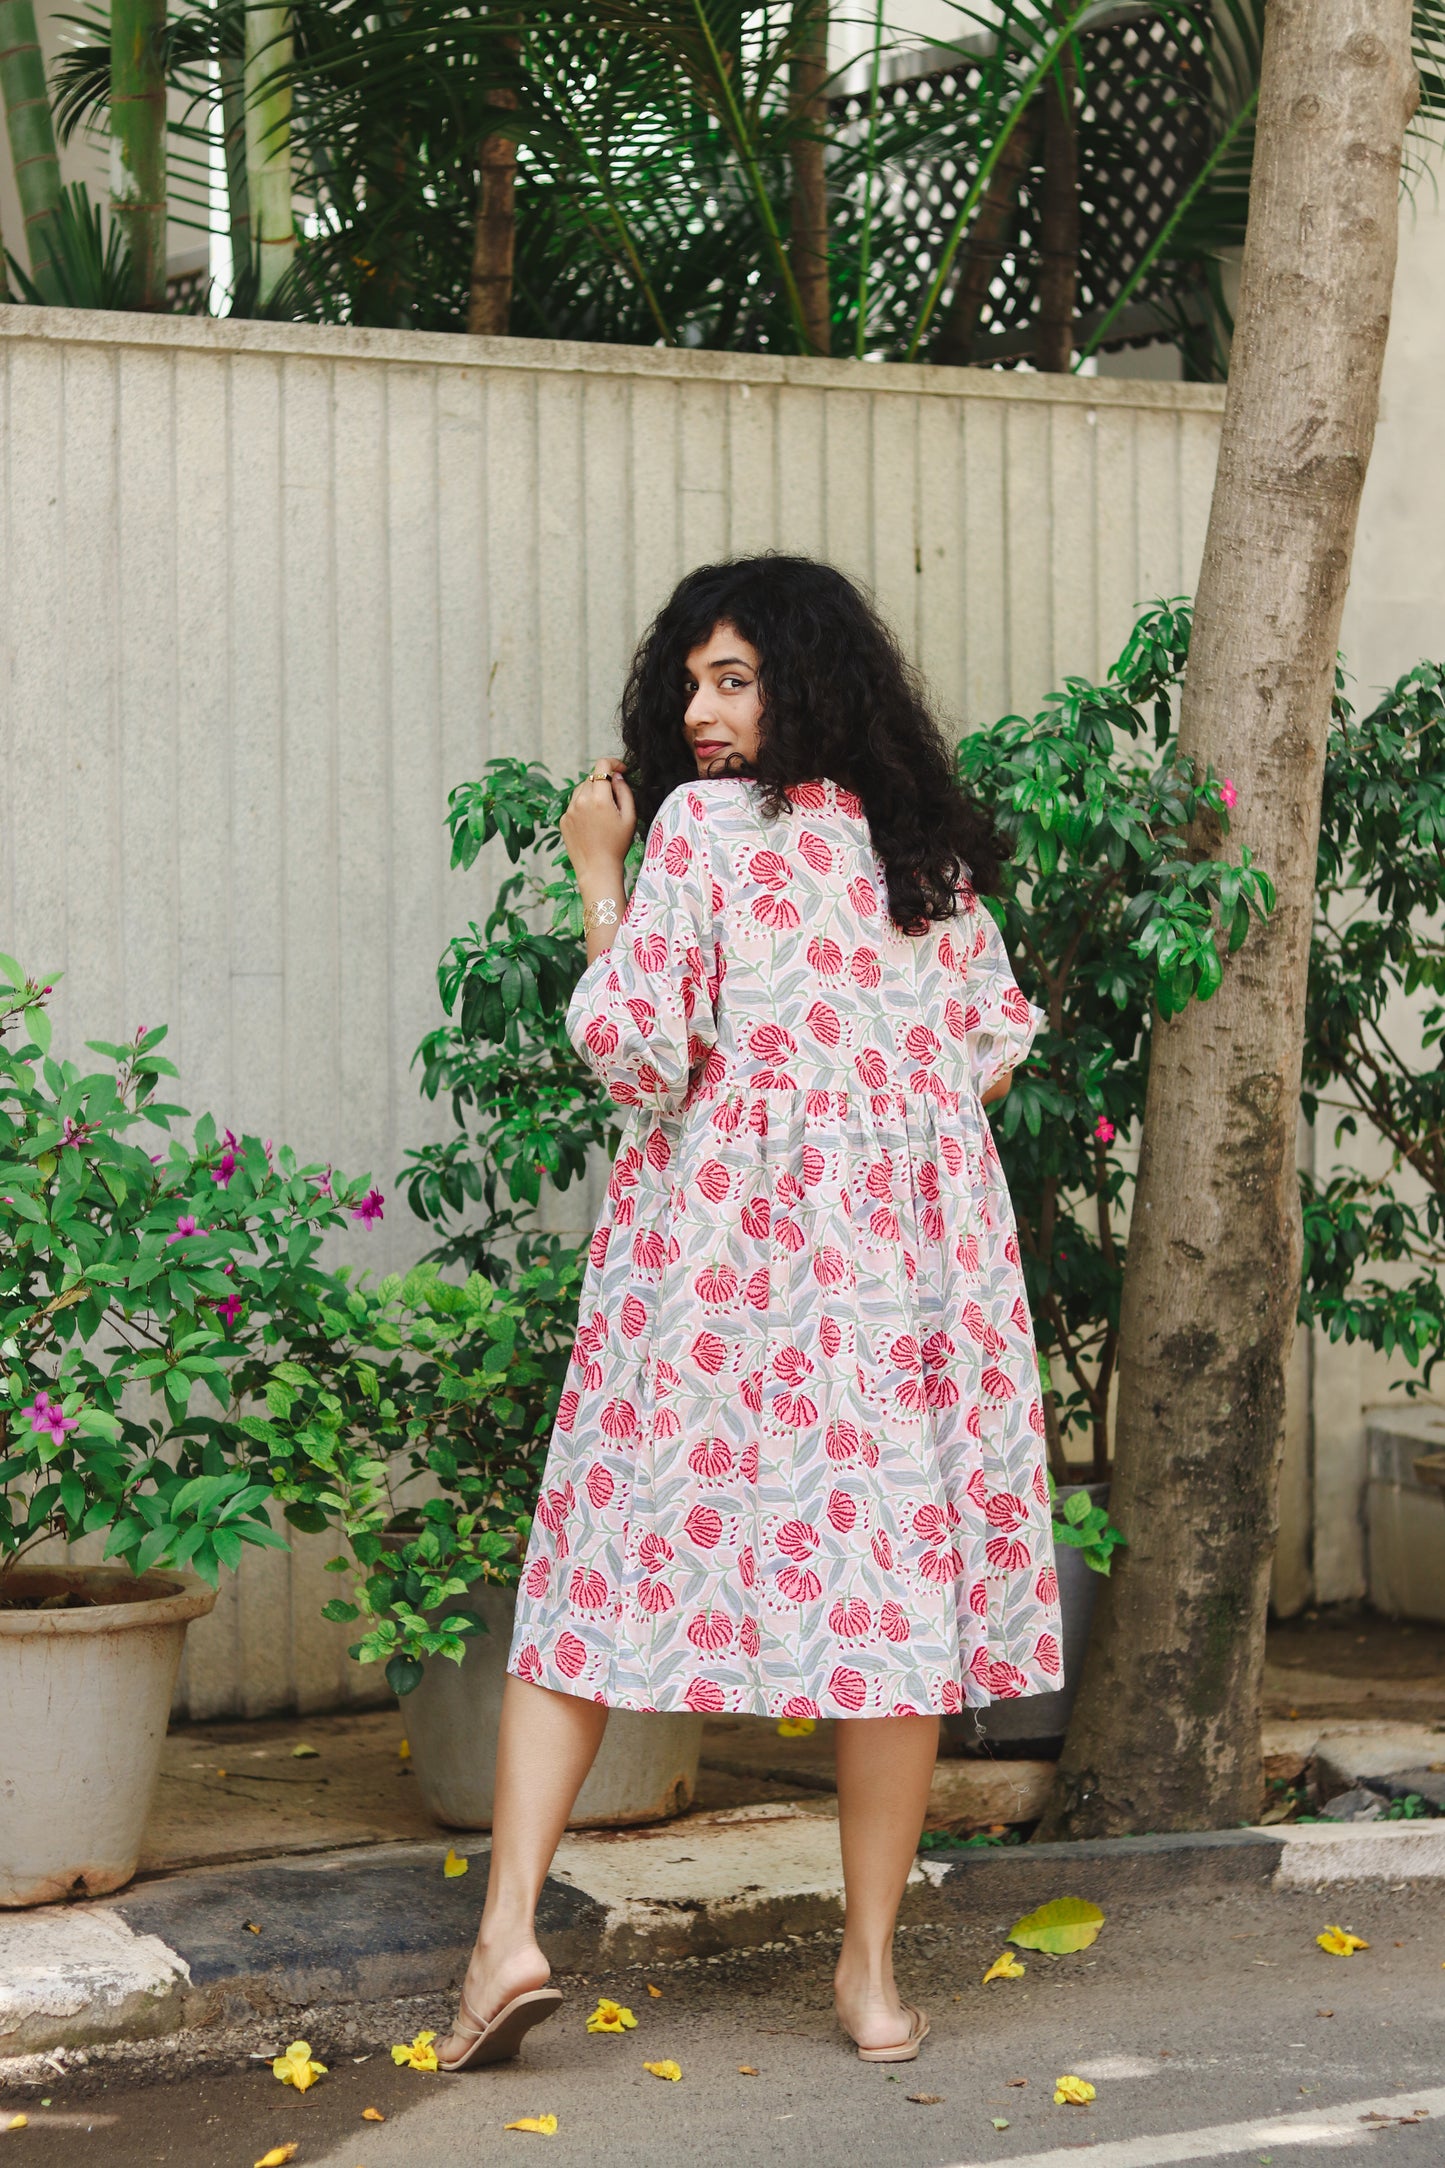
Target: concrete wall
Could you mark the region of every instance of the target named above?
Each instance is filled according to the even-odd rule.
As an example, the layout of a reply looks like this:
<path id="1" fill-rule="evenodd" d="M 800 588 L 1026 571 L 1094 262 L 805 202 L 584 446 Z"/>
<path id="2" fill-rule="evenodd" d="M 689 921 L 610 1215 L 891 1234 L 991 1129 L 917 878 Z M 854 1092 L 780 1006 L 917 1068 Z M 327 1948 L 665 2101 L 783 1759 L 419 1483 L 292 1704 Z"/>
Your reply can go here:
<path id="1" fill-rule="evenodd" d="M 538 756 L 560 773 L 609 748 L 624 665 L 638 633 L 684 569 L 719 553 L 782 545 L 826 555 L 870 582 L 957 726 L 1037 703 L 1062 674 L 1106 668 L 1142 601 L 1193 586 L 1208 506 L 1222 396 L 1216 389 L 893 367 L 8 309 L 0 321 L 0 946 L 61 979 L 54 1012 L 59 1051 L 166 1019 L 183 1103 L 378 1180 L 389 1197 L 385 1225 L 350 1248 L 375 1268 L 408 1263 L 426 1244 L 393 1182 L 406 1148 L 441 1127 L 419 1099 L 409 1057 L 438 1012 L 433 969 L 449 934 L 483 909 L 494 867 L 451 875 L 443 816 L 447 790 L 496 753 Z M 376 1685 L 344 1659 L 345 1631 L 321 1623 L 323 1544 L 252 1558 L 192 1640 L 180 1706 L 193 1715 L 324 1704 Z M 570 1193 L 559 1219 L 579 1226 L 588 1200 Z"/>

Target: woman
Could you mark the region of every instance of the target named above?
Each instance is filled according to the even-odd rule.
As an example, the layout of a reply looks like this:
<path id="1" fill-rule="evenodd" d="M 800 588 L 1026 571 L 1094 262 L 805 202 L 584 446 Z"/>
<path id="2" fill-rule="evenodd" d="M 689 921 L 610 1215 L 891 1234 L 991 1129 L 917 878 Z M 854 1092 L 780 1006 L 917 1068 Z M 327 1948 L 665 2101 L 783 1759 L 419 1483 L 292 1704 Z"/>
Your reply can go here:
<path id="1" fill-rule="evenodd" d="M 978 894 L 995 886 L 1001 847 L 987 817 L 961 793 L 947 748 L 895 643 L 852 583 L 821 563 L 776 556 L 699 569 L 684 580 L 639 647 L 622 704 L 624 759 L 597 762 L 560 824 L 584 904 L 589 962 L 568 1010 L 569 1035 L 625 1113 L 523 1575 L 500 1731 L 489 1890 L 457 2027 L 440 2050 L 444 2069 L 501 2059 L 559 2002 L 533 1928 L 541 1885 L 612 1708 L 834 1717 L 846 1921 L 835 1982 L 838 2017 L 865 2059 L 911 2061 L 929 2026 L 896 1992 L 891 1954 L 896 1913 L 924 1821 L 941 1714 L 1060 1685 L 1060 1645 L 1037 1367 L 1010 1207 L 983 1105 L 1002 1097 L 1038 1026 Z M 648 845 L 630 901 L 622 864 L 639 819 Z"/>

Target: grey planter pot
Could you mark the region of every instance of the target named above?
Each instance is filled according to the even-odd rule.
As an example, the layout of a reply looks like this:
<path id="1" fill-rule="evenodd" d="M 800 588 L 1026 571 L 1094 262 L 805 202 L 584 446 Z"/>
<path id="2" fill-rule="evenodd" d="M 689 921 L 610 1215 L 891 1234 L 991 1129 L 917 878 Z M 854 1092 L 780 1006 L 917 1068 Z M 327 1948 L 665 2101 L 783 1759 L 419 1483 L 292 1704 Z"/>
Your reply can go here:
<path id="1" fill-rule="evenodd" d="M 1056 1755 L 1066 1733 L 1079 1683 L 1093 1615 L 1102 1577 L 1087 1565 L 1080 1550 L 1060 1543 L 1056 1548 L 1062 1620 L 1063 1687 L 1054 1692 L 995 1703 L 945 1720 L 946 1735 L 952 1745 L 964 1751 L 1004 1746 L 1015 1756 L 1026 1748 L 1050 1757 Z M 1093 1504 L 1108 1505 L 1109 1484 L 1059 1486 L 1060 1502 L 1077 1490 L 1085 1491 Z"/>
<path id="2" fill-rule="evenodd" d="M 415 1774 L 429 1812 L 445 1827 L 488 1830 L 492 1821 L 497 1731 L 515 1608 L 514 1590 L 474 1589 L 467 1602 L 487 1622 L 488 1632 L 469 1641 L 460 1666 L 444 1658 L 428 1661 L 421 1684 L 401 1701 Z M 570 1828 L 618 1827 L 661 1821 L 685 1811 L 695 1795 L 704 1721 L 702 1715 L 613 1711 L 598 1756 L 578 1798 Z"/>

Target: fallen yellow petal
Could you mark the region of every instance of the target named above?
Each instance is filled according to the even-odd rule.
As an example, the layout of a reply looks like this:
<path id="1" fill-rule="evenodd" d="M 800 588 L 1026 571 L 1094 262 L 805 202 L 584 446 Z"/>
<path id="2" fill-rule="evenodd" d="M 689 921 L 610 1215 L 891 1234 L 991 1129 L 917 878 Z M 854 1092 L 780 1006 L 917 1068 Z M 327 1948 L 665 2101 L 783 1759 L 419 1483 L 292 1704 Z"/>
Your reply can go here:
<path id="1" fill-rule="evenodd" d="M 465 1875 L 469 1870 L 469 1860 L 457 1854 L 454 1847 L 449 1848 L 443 1863 L 443 1872 L 445 1877 L 454 1878 Z"/>
<path id="2" fill-rule="evenodd" d="M 10 2130 L 16 2130 L 28 2127 L 28 2117 L 22 2113 L 18 2113 L 11 2117 L 6 2127 Z"/>
<path id="3" fill-rule="evenodd" d="M 760 2073 L 756 2066 L 741 2065 L 737 2066 L 738 2074 L 753 2077 L 758 2076 Z"/>
<path id="4" fill-rule="evenodd" d="M 262 1931 L 260 1924 L 250 1920 L 243 1922 L 243 1929 L 258 1936 Z"/>
<path id="5" fill-rule="evenodd" d="M 254 2168 L 281 2168 L 293 2159 L 298 2149 L 298 2142 L 292 2141 L 272 2147 L 254 2164 Z"/>
<path id="6" fill-rule="evenodd" d="M 1096 2098 L 1096 2089 L 1090 2082 L 1074 2075 L 1062 2075 L 1055 2080 L 1054 2104 L 1069 2104 L 1086 2105 Z"/>
<path id="7" fill-rule="evenodd" d="M 662 1990 L 651 1983 L 646 1983 L 648 1995 L 652 1998 L 657 1999 L 661 1999 L 663 1994 Z"/>
<path id="8" fill-rule="evenodd" d="M 273 2074 L 281 2083 L 291 2085 L 304 2094 L 318 2077 L 326 2073 L 326 2066 L 312 2059 L 309 2044 L 303 2041 L 293 2043 L 282 2056 L 272 2061 Z"/>
<path id="9" fill-rule="evenodd" d="M 558 2126 L 558 2117 L 554 2114 L 549 2113 L 538 2117 L 525 2117 L 517 2119 L 504 2125 L 504 2130 L 513 2130 L 551 2136 L 556 2133 Z"/>
<path id="10" fill-rule="evenodd" d="M 425 2072 L 434 2072 L 439 2068 L 434 2043 L 436 2036 L 432 2031 L 421 2031 L 410 2044 L 395 2044 L 391 2050 L 394 2064 Z"/>
<path id="11" fill-rule="evenodd" d="M 1349 1956 L 1360 1950 L 1370 1948 L 1368 1942 L 1336 1926 L 1327 1926 L 1323 1932 L 1316 1937 L 1317 1945 L 1327 1953 L 1342 1956 Z"/>
<path id="12" fill-rule="evenodd" d="M 224 1768 L 217 1768 L 215 1773 L 218 1778 L 225 1778 L 229 1772 Z"/>
<path id="13" fill-rule="evenodd" d="M 589 2032 L 620 2034 L 625 2030 L 636 2028 L 637 2021 L 631 2010 L 608 1998 L 600 1998 L 596 2008 L 586 2021 L 586 2028 Z"/>
<path id="14" fill-rule="evenodd" d="M 786 1738 L 802 1737 L 811 1734 L 816 1728 L 816 1719 L 806 1717 L 782 1718 L 776 1726 L 778 1736 Z"/>
<path id="15" fill-rule="evenodd" d="M 319 1750 L 306 1743 L 298 1743 L 291 1751 L 291 1757 L 299 1759 L 306 1758 L 319 1758 Z"/>
<path id="16" fill-rule="evenodd" d="M 372 2106 L 368 2106 L 362 2110 L 362 2119 L 372 2122 L 381 2123 L 386 2119 L 382 2111 Z"/>
<path id="17" fill-rule="evenodd" d="M 644 2062 L 643 2068 L 656 2078 L 673 2082 L 681 2081 L 682 2073 L 680 2067 L 674 2060 L 664 2060 L 656 2062 Z"/>
<path id="18" fill-rule="evenodd" d="M 983 1985 L 996 1979 L 1022 1977 L 1026 1972 L 1026 1968 L 1011 1951 L 1005 1951 L 996 1958 L 983 1976 Z"/>
<path id="19" fill-rule="evenodd" d="M 397 1751 L 399 1760 L 408 1760 L 411 1756 L 411 1750 L 408 1738 L 402 1738 Z"/>

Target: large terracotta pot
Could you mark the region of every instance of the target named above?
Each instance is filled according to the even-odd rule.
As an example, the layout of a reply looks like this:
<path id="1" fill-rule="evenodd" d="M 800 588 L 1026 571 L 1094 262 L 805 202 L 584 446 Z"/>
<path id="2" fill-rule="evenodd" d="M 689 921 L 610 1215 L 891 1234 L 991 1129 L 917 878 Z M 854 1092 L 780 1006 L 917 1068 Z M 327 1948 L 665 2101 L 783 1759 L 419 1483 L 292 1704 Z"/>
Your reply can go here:
<path id="1" fill-rule="evenodd" d="M 154 1789 L 187 1625 L 213 1608 L 217 1593 L 190 1573 L 157 1570 L 137 1578 L 124 1567 L 21 1566 L 5 1576 L 0 1614 L 0 1906 L 19 1907 L 105 1893 L 126 1883 L 134 1873 Z M 61 1607 L 77 1595 L 90 1600 L 75 1607 Z"/>
<path id="2" fill-rule="evenodd" d="M 491 1828 L 497 1731 L 516 1600 L 514 1590 L 473 1588 L 466 1601 L 490 1630 L 469 1641 L 460 1666 L 443 1657 L 426 1661 L 422 1682 L 401 1701 L 415 1774 L 428 1809 L 444 1826 L 466 1829 Z M 612 1712 L 600 1751 L 580 1794 L 569 1828 L 614 1827 L 660 1821 L 687 1809 L 695 1793 L 704 1719 L 700 1715 Z"/>
<path id="3" fill-rule="evenodd" d="M 1062 1624 L 1063 1687 L 1055 1692 L 996 1702 L 945 1720 L 945 1734 L 955 1749 L 987 1751 L 996 1745 L 1005 1745 L 1011 1755 L 1034 1754 L 1053 1759 L 1062 1745 L 1076 1696 L 1102 1577 L 1086 1564 L 1081 1550 L 1061 1543 L 1056 1546 Z M 1085 1491 L 1092 1504 L 1108 1506 L 1109 1486 L 1105 1484 L 1059 1485 L 1059 1505 L 1076 1491 Z"/>

